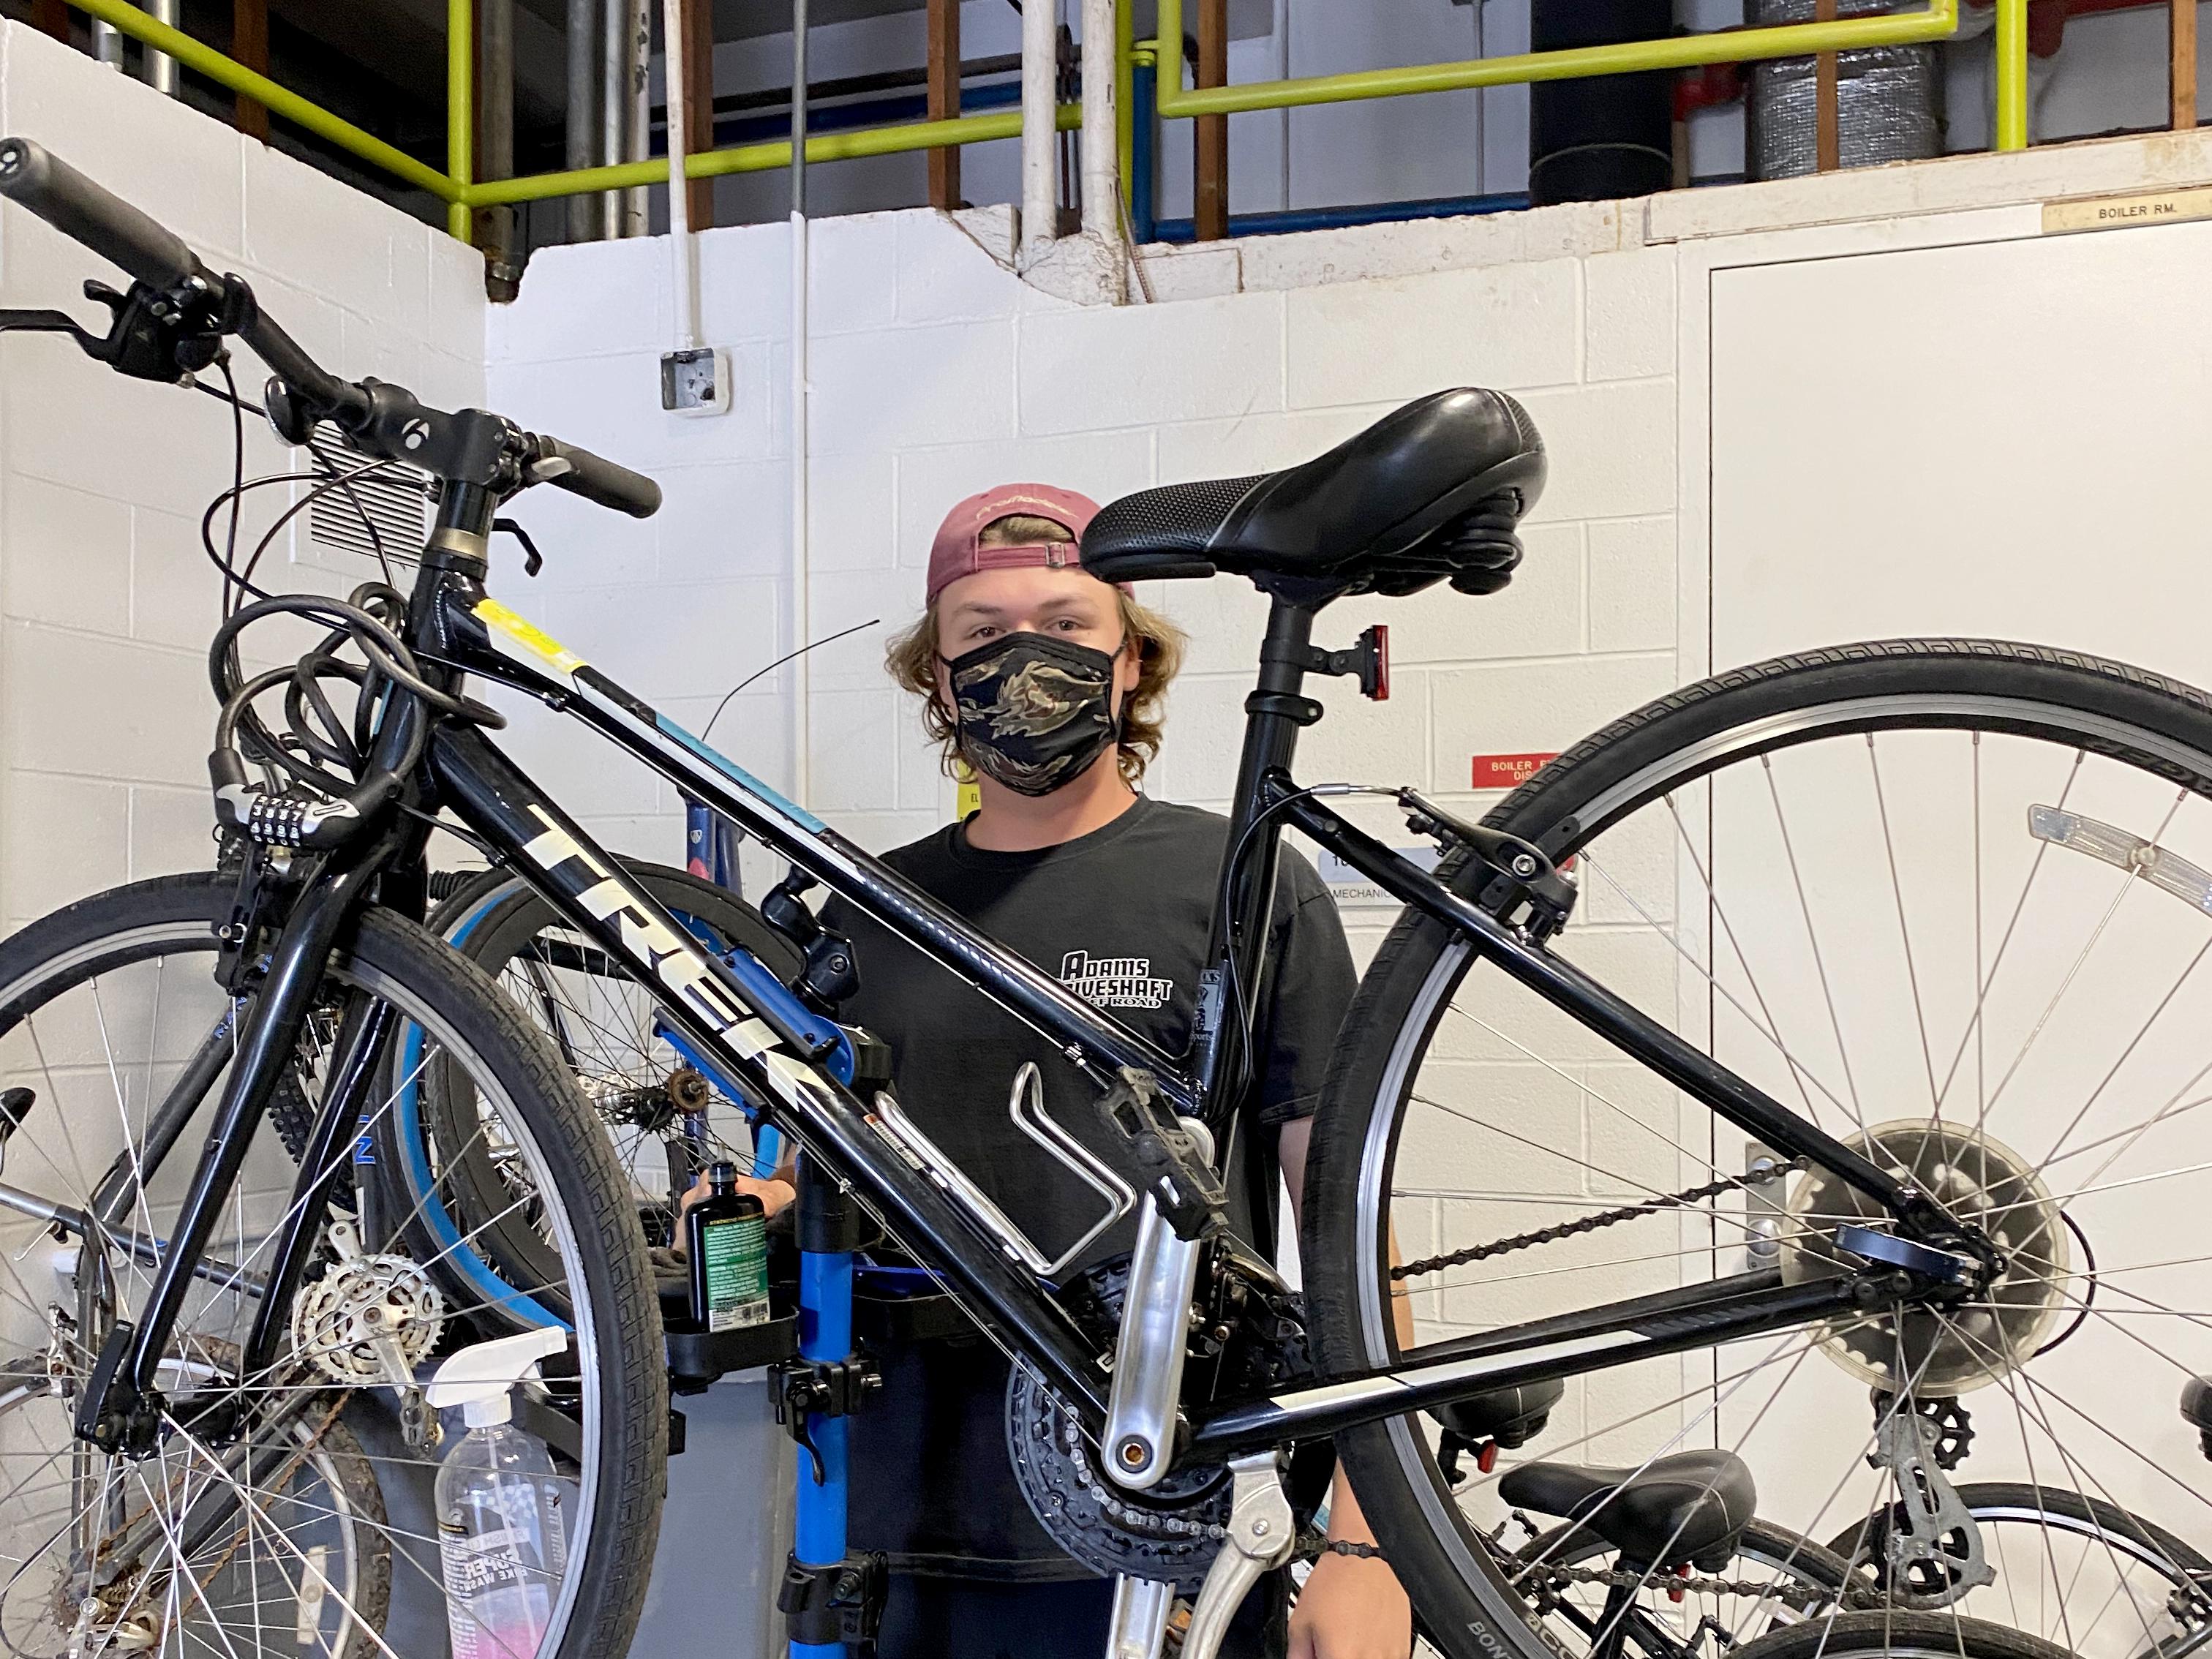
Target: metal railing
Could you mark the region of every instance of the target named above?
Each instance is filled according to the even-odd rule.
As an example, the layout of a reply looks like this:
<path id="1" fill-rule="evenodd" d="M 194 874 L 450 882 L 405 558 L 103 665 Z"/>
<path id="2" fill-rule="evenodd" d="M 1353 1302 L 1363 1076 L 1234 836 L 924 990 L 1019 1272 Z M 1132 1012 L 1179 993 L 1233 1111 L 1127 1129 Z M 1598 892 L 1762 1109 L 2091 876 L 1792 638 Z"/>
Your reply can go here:
<path id="1" fill-rule="evenodd" d="M 1160 118 L 1182 118 L 1478 88 L 1752 61 L 1942 40 L 1956 33 L 1960 0 L 1929 0 L 1924 10 L 1671 37 L 1664 40 L 1268 82 L 1187 88 L 1182 83 L 1180 50 L 1161 52 L 1158 40 L 1181 42 L 1184 0 L 1158 0 L 1158 40 L 1131 40 L 1129 4 L 1117 4 L 1117 135 L 1126 195 L 1134 149 L 1135 76 L 1149 69 L 1152 112 Z M 68 0 L 76 9 L 342 149 L 447 204 L 449 232 L 468 240 L 473 209 L 666 183 L 665 157 L 483 182 L 474 179 L 474 0 L 447 0 L 447 156 L 442 173 L 154 17 L 128 0 Z M 1018 137 L 1022 115 L 1014 110 L 810 136 L 805 144 L 809 164 Z M 1996 0 L 1996 149 L 2014 151 L 2027 148 L 2027 0 Z M 782 169 L 791 164 L 791 143 L 784 140 L 704 150 L 684 157 L 684 175 L 692 179 Z M 1060 104 L 1054 125 L 1062 131 L 1080 126 L 1080 105 Z"/>

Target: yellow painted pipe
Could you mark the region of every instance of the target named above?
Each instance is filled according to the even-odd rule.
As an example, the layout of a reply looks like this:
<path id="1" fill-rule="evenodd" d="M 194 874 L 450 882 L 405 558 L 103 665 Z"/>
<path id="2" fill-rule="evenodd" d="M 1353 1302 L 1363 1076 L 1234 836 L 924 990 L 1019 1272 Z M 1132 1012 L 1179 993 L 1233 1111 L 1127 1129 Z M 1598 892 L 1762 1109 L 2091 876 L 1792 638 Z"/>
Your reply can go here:
<path id="1" fill-rule="evenodd" d="M 2000 151 L 2022 151 L 2029 147 L 2027 77 L 2028 44 L 2027 24 L 2027 0 L 1996 0 L 1995 29 L 1996 93 L 1996 149 Z"/>
<path id="2" fill-rule="evenodd" d="M 809 136 L 805 152 L 810 163 L 853 159 L 1018 137 L 1022 125 L 1018 110 L 1002 112 Z M 669 166 L 665 156 L 636 162 L 472 184 L 465 198 L 471 208 L 666 183 Z M 693 179 L 781 169 L 790 165 L 790 143 L 786 140 L 700 152 L 685 157 L 685 175 Z M 1080 105 L 1069 102 L 1058 106 L 1055 126 L 1065 131 L 1080 128 Z"/>
<path id="3" fill-rule="evenodd" d="M 448 208 L 448 231 L 456 240 L 472 240 L 472 213 L 467 196 L 473 173 L 475 130 L 473 106 L 473 0 L 447 0 L 447 172 L 459 193 Z"/>
<path id="4" fill-rule="evenodd" d="M 445 201 L 454 202 L 461 198 L 462 186 L 443 173 L 174 28 L 160 22 L 128 0 L 70 0 L 70 4 L 234 92 L 240 93 L 264 105 L 274 114 L 328 141 L 348 152 Z"/>
<path id="5" fill-rule="evenodd" d="M 1665 70 L 1922 42 L 1949 37 L 1957 28 L 1959 0 L 1930 0 L 1923 11 L 1678 36 L 1660 40 L 1199 89 L 1182 88 L 1176 46 L 1182 38 L 1182 0 L 1158 0 L 1158 38 L 1162 46 L 1156 107 L 1163 117 L 1183 118 L 1413 94 L 1428 92 Z M 2025 0 L 2009 0 L 2024 15 Z"/>

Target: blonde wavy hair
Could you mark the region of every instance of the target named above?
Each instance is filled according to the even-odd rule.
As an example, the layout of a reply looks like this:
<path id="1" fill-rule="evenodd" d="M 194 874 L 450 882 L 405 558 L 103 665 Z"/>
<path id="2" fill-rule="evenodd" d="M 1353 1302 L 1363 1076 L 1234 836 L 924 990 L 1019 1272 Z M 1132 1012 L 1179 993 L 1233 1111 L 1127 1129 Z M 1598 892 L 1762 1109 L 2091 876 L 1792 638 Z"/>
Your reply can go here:
<path id="1" fill-rule="evenodd" d="M 1162 742 L 1165 694 L 1182 662 L 1186 637 L 1175 624 L 1118 589 L 1115 590 L 1123 640 L 1139 642 L 1138 680 L 1121 707 L 1116 761 L 1121 776 L 1134 789 Z M 886 666 L 894 682 L 922 699 L 924 730 L 940 747 L 942 769 L 953 776 L 960 757 L 957 716 L 941 700 L 938 679 L 940 641 L 934 605 L 913 624 L 892 637 L 886 648 Z M 982 546 L 1016 546 L 1073 541 L 1066 528 L 1050 520 L 1027 515 L 1010 515 L 987 525 L 978 539 Z"/>

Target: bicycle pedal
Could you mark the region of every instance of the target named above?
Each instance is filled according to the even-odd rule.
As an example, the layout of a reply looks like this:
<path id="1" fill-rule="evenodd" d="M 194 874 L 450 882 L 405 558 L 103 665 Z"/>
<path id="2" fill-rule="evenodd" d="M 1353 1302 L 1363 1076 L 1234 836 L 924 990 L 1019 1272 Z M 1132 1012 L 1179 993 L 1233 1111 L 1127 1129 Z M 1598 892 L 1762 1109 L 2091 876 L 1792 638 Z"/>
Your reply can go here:
<path id="1" fill-rule="evenodd" d="M 1176 1237 L 1190 1243 L 1210 1237 L 1226 1227 L 1227 1194 L 1203 1148 L 1160 1103 L 1156 1080 L 1149 1072 L 1124 1067 L 1112 1087 L 1095 1103 L 1101 1120 L 1121 1144 L 1135 1169 L 1135 1187 L 1152 1194 Z"/>

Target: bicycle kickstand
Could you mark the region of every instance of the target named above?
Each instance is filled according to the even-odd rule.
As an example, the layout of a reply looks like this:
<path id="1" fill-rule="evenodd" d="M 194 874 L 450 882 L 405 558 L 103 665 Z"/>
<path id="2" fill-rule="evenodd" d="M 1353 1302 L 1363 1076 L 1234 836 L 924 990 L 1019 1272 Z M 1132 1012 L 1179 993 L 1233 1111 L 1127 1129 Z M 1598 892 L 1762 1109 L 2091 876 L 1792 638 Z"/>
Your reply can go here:
<path id="1" fill-rule="evenodd" d="M 1264 1572 L 1288 1559 L 1295 1542 L 1297 1526 L 1283 1486 L 1278 1454 L 1271 1449 L 1231 1460 L 1232 1509 L 1226 1540 L 1203 1581 L 1182 1650 L 1182 1659 L 1213 1659 L 1239 1606 Z"/>

